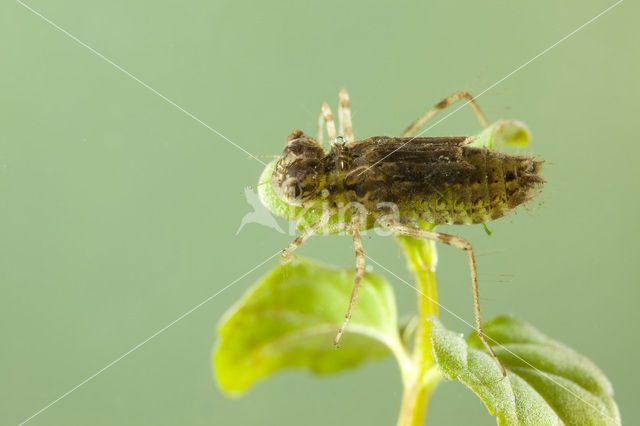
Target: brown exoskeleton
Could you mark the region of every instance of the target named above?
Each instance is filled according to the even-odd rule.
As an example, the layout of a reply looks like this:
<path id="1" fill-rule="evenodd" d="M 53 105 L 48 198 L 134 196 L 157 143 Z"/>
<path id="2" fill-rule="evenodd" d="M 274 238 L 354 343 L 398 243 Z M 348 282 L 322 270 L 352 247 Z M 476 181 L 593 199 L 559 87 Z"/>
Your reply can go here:
<path id="1" fill-rule="evenodd" d="M 365 271 L 365 258 L 362 246 L 361 231 L 370 228 L 372 223 L 396 234 L 437 241 L 463 250 L 467 253 L 470 267 L 477 334 L 490 354 L 498 363 L 504 375 L 505 371 L 483 335 L 480 312 L 476 264 L 471 244 L 460 237 L 421 228 L 417 223 L 426 222 L 433 224 L 476 224 L 488 222 L 508 214 L 516 207 L 531 199 L 545 182 L 538 174 L 542 163 L 531 156 L 512 155 L 483 147 L 470 146 L 473 137 L 415 137 L 416 132 L 433 116 L 456 101 L 467 99 L 483 127 L 487 127 L 487 121 L 470 94 L 466 92 L 456 92 L 425 112 L 398 137 L 373 137 L 361 140 L 354 139 L 348 93 L 343 89 L 339 95 L 339 127 L 337 131 L 329 105 L 323 104 L 319 122 L 319 134 L 317 140 L 297 130 L 289 135 L 285 148 L 274 168 L 271 182 L 276 195 L 290 205 L 322 209 L 323 215 L 282 251 L 283 261 L 289 261 L 293 251 L 337 214 L 346 210 L 350 218 L 342 230 L 353 233 L 356 259 L 356 272 L 353 289 L 344 322 L 335 339 L 336 346 L 349 321 L 360 283 Z M 323 130 L 325 123 L 329 138 L 334 141 L 328 153 L 322 148 Z M 393 206 L 396 215 L 389 215 L 389 206 Z"/>

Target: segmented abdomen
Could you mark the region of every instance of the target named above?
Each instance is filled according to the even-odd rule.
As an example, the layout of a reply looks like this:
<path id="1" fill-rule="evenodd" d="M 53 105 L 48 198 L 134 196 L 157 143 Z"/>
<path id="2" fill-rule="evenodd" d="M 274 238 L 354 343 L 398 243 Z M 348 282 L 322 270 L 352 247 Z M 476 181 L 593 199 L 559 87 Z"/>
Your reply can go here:
<path id="1" fill-rule="evenodd" d="M 433 189 L 423 202 L 421 219 L 432 223 L 461 224 L 471 224 L 482 223 L 499 218 L 509 213 L 512 209 L 534 197 L 544 181 L 538 174 L 542 163 L 529 156 L 517 156 L 482 148 L 464 147 L 462 153 L 465 161 L 472 166 L 467 172 L 449 181 L 443 181 Z"/>

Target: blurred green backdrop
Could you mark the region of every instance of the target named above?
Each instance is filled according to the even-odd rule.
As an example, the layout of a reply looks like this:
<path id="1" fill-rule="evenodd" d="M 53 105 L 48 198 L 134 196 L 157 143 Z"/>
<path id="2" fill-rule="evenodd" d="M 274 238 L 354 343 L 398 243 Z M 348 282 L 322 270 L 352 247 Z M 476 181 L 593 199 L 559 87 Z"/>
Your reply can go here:
<path id="1" fill-rule="evenodd" d="M 19 423 L 280 249 L 292 238 L 251 223 L 235 236 L 242 217 L 251 210 L 242 189 L 256 182 L 263 166 L 13 0 L 0 5 L 0 290 L 0 424 Z M 321 101 L 335 103 L 338 90 L 346 86 L 351 92 L 356 136 L 395 135 L 428 107 L 457 89 L 483 90 L 612 4 L 604 0 L 556 2 L 552 1 L 347 2 L 125 1 L 29 1 L 28 5 L 253 154 L 277 154 L 294 127 L 313 133 Z M 640 293 L 637 266 L 640 208 L 637 134 L 640 61 L 638 53 L 637 4 L 627 0 L 478 99 L 489 119 L 516 118 L 528 123 L 535 138 L 528 150 L 546 159 L 544 193 L 527 208 L 490 225 L 491 238 L 479 227 L 447 229 L 469 239 L 477 247 L 484 317 L 512 312 L 594 360 L 612 380 L 624 421 L 632 424 L 640 415 L 637 399 L 638 304 Z M 275 258 L 33 419 L 31 425 L 259 425 L 394 424 L 402 391 L 392 358 L 337 376 L 316 378 L 305 372 L 286 372 L 256 386 L 241 400 L 225 399 L 211 378 L 210 359 L 218 318 L 250 285 L 278 262 Z M 432 425 L 495 424 L 478 399 L 459 383 L 443 383 L 435 394 L 427 422 Z M 441 246 L 439 270 L 440 302 L 469 321 L 473 319 L 466 258 L 458 251 Z M 314 237 L 300 254 L 345 267 L 355 264 L 349 237 Z M 373 235 L 364 240 L 368 254 L 409 280 L 398 246 L 390 239 Z M 430 131 L 430 135 L 474 134 L 479 126 L 466 107 Z M 394 284 L 402 313 L 412 311 L 416 294 L 381 270 Z M 443 312 L 442 320 L 449 328 L 470 331 L 461 321 Z"/>

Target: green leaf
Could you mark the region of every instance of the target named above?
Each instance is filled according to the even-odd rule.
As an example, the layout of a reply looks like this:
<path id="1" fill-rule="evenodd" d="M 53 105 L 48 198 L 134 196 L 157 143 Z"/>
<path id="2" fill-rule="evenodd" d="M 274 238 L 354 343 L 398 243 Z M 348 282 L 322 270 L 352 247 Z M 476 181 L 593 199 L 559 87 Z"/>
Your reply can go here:
<path id="1" fill-rule="evenodd" d="M 398 357 L 401 365 L 407 365 L 407 354 L 400 341 L 394 295 L 389 283 L 375 274 L 367 273 L 362 281 L 358 298 L 352 317 L 338 348 L 334 347 L 333 341 L 344 319 L 353 284 L 354 271 L 329 268 L 306 260 L 299 259 L 289 264 L 278 267 L 247 291 L 243 298 L 223 316 L 219 325 L 219 337 L 213 360 L 215 373 L 221 388 L 230 394 L 241 394 L 257 380 L 285 367 L 305 367 L 318 374 L 328 374 L 354 367 L 368 360 L 384 357 L 391 351 Z"/>
<path id="2" fill-rule="evenodd" d="M 620 425 L 620 418 L 617 406 L 613 399 L 613 389 L 606 377 L 592 362 L 562 344 L 547 337 L 528 324 L 510 317 L 499 317 L 483 325 L 485 334 L 501 362 L 507 370 L 508 376 L 504 378 L 495 362 L 484 349 L 475 333 L 466 342 L 460 335 L 445 329 L 437 319 L 432 319 L 432 342 L 437 362 L 446 377 L 451 380 L 457 378 L 479 396 L 493 416 L 497 416 L 498 425 Z"/>
<path id="3" fill-rule="evenodd" d="M 530 131 L 525 124 L 519 121 L 502 119 L 492 124 L 481 132 L 470 145 L 473 146 L 482 146 L 490 148 L 498 148 L 504 146 L 522 147 L 528 145 L 531 139 Z"/>

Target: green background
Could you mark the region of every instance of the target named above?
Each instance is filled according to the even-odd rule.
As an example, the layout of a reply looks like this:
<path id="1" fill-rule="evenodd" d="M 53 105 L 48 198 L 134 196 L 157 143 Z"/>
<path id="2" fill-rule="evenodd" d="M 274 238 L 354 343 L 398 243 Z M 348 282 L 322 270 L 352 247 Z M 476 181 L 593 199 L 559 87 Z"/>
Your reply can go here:
<path id="1" fill-rule="evenodd" d="M 283 247 L 292 237 L 252 223 L 235 236 L 242 217 L 253 209 L 245 202 L 244 187 L 255 184 L 263 166 L 15 1 L 0 5 L 0 338 L 0 424 L 18 424 Z M 279 154 L 289 131 L 299 127 L 313 134 L 320 105 L 325 100 L 334 106 L 341 86 L 351 92 L 356 136 L 396 135 L 424 110 L 457 89 L 479 93 L 612 4 L 608 1 L 301 2 L 177 1 L 30 1 L 28 5 L 253 154 Z M 484 318 L 512 312 L 594 360 L 612 380 L 624 421 L 632 425 L 640 416 L 637 400 L 638 302 L 639 179 L 637 134 L 640 63 L 638 51 L 637 5 L 628 0 L 483 95 L 478 101 L 490 120 L 515 117 L 528 123 L 535 139 L 527 151 L 544 157 L 547 184 L 541 196 L 517 213 L 491 224 L 491 238 L 479 227 L 442 227 L 469 239 L 477 249 Z M 287 371 L 255 386 L 243 399 L 231 400 L 222 395 L 211 376 L 210 359 L 218 318 L 252 283 L 278 263 L 275 258 L 33 419 L 31 425 L 259 425 L 394 424 L 402 390 L 392 358 L 339 375 L 317 378 L 305 372 Z M 478 399 L 459 383 L 443 383 L 435 393 L 427 421 L 432 425 L 495 424 Z M 440 248 L 439 281 L 440 302 L 469 322 L 473 319 L 466 258 L 458 250 Z M 348 236 L 314 237 L 300 253 L 330 264 L 354 267 L 353 250 Z M 371 234 L 364 240 L 367 254 L 408 280 L 399 247 L 390 239 Z M 431 130 L 430 135 L 475 134 L 479 126 L 466 107 Z M 416 293 L 377 267 L 394 284 L 401 312 L 412 311 Z M 470 327 L 443 312 L 446 327 L 468 333 Z"/>

